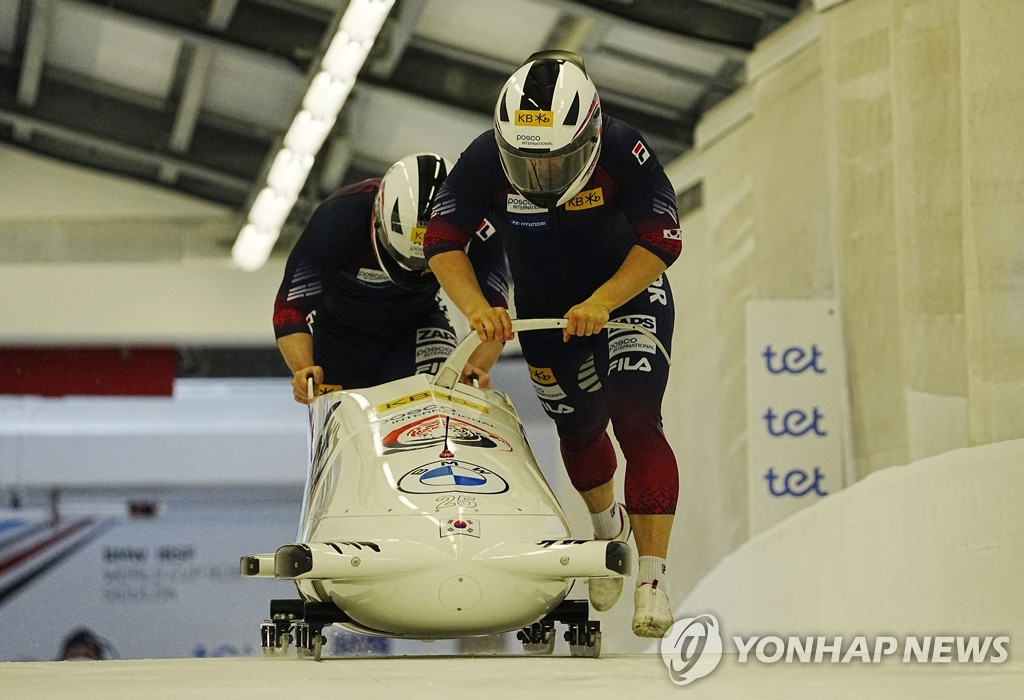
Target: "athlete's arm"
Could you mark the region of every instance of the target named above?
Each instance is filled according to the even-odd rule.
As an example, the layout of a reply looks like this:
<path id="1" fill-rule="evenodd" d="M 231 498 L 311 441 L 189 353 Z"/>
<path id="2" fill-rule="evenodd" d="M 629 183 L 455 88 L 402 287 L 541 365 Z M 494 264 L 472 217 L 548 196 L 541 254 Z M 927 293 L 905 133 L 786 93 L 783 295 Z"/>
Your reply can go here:
<path id="1" fill-rule="evenodd" d="M 636 245 L 630 251 L 620 267 L 612 277 L 598 288 L 589 298 L 573 307 L 563 316 L 569 321 L 563 332 L 563 340 L 567 342 L 571 336 L 589 336 L 600 332 L 609 319 L 611 312 L 631 299 L 651 285 L 668 268 L 662 259 L 641 246 Z"/>
<path id="2" fill-rule="evenodd" d="M 482 292 L 471 263 L 466 253 L 461 250 L 450 250 L 429 257 L 429 265 L 444 290 L 468 320 L 471 329 L 477 332 L 482 341 L 505 341 L 513 338 L 510 319 L 507 310 L 502 307 L 492 307 Z"/>
<path id="3" fill-rule="evenodd" d="M 323 371 L 321 367 L 314 364 L 312 335 L 300 332 L 287 335 L 277 338 L 277 344 L 286 363 L 293 376 L 291 383 L 295 400 L 304 404 L 308 404 L 308 377 L 312 375 L 314 384 L 313 395 L 317 397 L 323 378 Z"/>

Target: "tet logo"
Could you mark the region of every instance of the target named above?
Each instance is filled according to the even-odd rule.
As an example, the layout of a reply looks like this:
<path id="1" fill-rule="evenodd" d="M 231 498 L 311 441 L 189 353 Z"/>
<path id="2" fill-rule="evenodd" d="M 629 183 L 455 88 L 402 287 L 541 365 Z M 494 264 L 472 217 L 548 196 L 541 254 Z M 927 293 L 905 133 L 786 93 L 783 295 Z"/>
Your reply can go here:
<path id="1" fill-rule="evenodd" d="M 540 127 L 551 127 L 553 124 L 553 112 L 540 110 L 516 110 L 514 121 L 515 126 Z"/>
<path id="2" fill-rule="evenodd" d="M 661 640 L 660 651 L 673 683 L 680 686 L 689 684 L 711 673 L 720 663 L 723 647 L 718 621 L 713 615 L 704 614 L 693 618 L 687 618 L 676 622 Z"/>

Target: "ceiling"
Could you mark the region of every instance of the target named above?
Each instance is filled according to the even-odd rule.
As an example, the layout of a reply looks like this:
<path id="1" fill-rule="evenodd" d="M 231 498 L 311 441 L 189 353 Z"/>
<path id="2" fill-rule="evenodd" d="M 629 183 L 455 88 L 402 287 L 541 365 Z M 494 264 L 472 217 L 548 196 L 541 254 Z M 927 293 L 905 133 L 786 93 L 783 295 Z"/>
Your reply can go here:
<path id="1" fill-rule="evenodd" d="M 7 0 L 0 2 L 0 141 L 59 159 L 153 183 L 227 207 L 243 216 L 254 198 L 347 3 L 337 0 Z M 454 159 L 470 140 L 489 126 L 494 102 L 504 80 L 532 51 L 563 47 L 583 54 L 607 111 L 640 127 L 663 162 L 670 162 L 691 147 L 694 127 L 701 115 L 743 84 L 745 59 L 756 43 L 793 17 L 808 1 L 804 0 L 397 0 L 360 74 L 360 78 L 321 153 L 278 245 L 288 246 L 315 202 L 342 184 L 381 174 L 390 163 L 409 152 L 432 149 Z"/>

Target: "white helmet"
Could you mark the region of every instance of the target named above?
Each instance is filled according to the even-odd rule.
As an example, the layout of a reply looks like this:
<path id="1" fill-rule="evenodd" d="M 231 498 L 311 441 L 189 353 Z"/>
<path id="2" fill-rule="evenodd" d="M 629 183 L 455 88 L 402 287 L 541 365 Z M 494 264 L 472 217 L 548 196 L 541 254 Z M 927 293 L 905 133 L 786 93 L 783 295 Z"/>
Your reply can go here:
<path id="1" fill-rule="evenodd" d="M 599 97 L 595 86 L 586 73 L 581 56 L 565 51 L 552 50 L 535 53 L 508 79 L 501 91 L 495 110 L 495 134 L 504 171 L 509 181 L 518 192 L 533 203 L 545 208 L 564 204 L 580 191 L 594 171 L 600 152 L 602 122 Z"/>
<path id="2" fill-rule="evenodd" d="M 374 251 L 381 268 L 396 285 L 411 290 L 423 290 L 437 284 L 430 272 L 423 251 L 423 239 L 433 204 L 441 185 L 451 168 L 450 162 L 435 153 L 417 153 L 403 158 L 392 165 L 384 175 L 375 198 L 372 215 L 372 238 Z"/>

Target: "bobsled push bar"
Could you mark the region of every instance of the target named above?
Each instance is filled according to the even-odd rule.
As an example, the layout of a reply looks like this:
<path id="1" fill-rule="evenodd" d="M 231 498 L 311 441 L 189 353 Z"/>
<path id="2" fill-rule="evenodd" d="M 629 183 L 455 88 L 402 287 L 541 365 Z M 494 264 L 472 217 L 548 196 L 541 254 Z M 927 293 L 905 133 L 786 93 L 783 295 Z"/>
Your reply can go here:
<path id="1" fill-rule="evenodd" d="M 434 385 L 440 388 L 452 389 L 461 377 L 462 370 L 472 354 L 482 342 L 476 332 L 470 332 L 451 354 L 434 379 Z M 512 332 L 565 328 L 569 322 L 565 319 L 555 319 L 522 319 L 512 320 Z M 651 340 L 670 363 L 671 359 L 668 352 L 658 338 L 646 328 L 636 324 L 617 322 L 607 322 L 604 329 L 632 331 L 639 333 Z"/>

